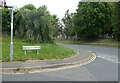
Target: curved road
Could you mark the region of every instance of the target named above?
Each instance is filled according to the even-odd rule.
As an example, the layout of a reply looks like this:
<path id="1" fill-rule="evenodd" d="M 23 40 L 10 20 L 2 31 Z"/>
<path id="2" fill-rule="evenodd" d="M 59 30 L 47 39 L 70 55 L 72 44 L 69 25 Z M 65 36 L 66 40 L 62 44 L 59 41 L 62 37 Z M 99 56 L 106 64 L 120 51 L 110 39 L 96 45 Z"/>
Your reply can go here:
<path id="1" fill-rule="evenodd" d="M 67 69 L 57 71 L 47 72 L 35 73 L 29 74 L 31 73 L 19 74 L 13 75 L 7 74 L 9 75 L 4 74 L 2 77 L 3 81 L 118 81 L 118 48 L 102 46 L 97 46 L 85 45 L 69 44 L 65 44 L 57 43 L 66 47 L 68 47 L 74 49 L 78 51 L 83 51 L 88 50 L 86 51 L 91 51 L 95 52 L 97 56 L 96 60 L 89 64 L 84 66 L 78 67 Z"/>

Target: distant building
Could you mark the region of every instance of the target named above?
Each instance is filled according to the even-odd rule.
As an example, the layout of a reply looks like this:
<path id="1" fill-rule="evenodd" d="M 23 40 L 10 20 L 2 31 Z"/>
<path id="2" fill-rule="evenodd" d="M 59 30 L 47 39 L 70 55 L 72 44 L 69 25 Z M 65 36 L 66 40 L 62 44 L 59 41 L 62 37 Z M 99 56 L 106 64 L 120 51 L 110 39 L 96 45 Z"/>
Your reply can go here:
<path id="1" fill-rule="evenodd" d="M 0 6 L 6 6 L 6 1 L 4 0 L 0 0 Z M 4 3 L 4 4 L 3 5 L 3 3 Z"/>

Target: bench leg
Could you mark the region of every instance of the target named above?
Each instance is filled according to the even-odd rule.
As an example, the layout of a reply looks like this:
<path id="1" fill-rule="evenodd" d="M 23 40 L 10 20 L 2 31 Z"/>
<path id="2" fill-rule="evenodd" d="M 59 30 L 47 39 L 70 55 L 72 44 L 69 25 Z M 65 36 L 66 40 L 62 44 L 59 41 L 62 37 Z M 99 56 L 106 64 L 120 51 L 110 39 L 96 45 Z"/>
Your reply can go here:
<path id="1" fill-rule="evenodd" d="M 25 56 L 26 54 L 26 49 L 25 51 Z"/>
<path id="2" fill-rule="evenodd" d="M 39 53 L 37 49 L 37 51 L 37 56 Z"/>

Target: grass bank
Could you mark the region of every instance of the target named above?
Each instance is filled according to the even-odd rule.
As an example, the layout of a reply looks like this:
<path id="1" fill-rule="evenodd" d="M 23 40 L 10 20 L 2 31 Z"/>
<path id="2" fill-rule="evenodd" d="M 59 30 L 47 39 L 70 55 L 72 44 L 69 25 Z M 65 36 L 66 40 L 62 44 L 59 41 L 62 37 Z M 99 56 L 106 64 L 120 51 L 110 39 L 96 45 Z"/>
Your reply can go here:
<path id="1" fill-rule="evenodd" d="M 69 44 L 76 44 L 89 45 L 100 45 L 107 46 L 120 47 L 120 40 L 119 42 L 115 40 L 111 39 L 99 39 L 101 40 L 91 41 L 78 41 L 64 40 L 55 40 L 55 42 L 59 42 Z"/>
<path id="2" fill-rule="evenodd" d="M 14 39 L 14 54 L 13 61 L 21 61 L 32 60 L 36 60 L 51 59 L 61 59 L 69 57 L 74 55 L 75 53 L 72 49 L 66 48 L 65 47 L 54 44 L 47 44 L 31 43 L 23 42 L 22 40 L 15 38 Z M 10 46 L 10 38 L 7 38 L 3 37 L 2 40 L 2 61 L 4 62 L 8 62 L 10 60 L 9 58 L 9 54 L 10 50 L 9 52 Z M 23 49 L 22 51 L 22 46 L 31 46 L 32 44 L 32 46 L 36 45 L 41 46 L 41 50 L 40 48 L 38 56 L 35 50 L 31 51 L 27 51 L 27 55 L 25 55 Z"/>

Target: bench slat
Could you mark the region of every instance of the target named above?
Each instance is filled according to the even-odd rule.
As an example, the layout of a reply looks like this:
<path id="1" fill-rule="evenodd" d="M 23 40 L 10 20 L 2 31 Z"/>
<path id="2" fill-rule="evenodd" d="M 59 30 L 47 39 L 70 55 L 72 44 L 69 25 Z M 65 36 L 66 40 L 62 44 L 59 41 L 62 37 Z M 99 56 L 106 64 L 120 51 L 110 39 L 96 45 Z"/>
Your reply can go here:
<path id="1" fill-rule="evenodd" d="M 41 49 L 41 46 L 22 46 L 22 50 L 37 50 Z"/>

